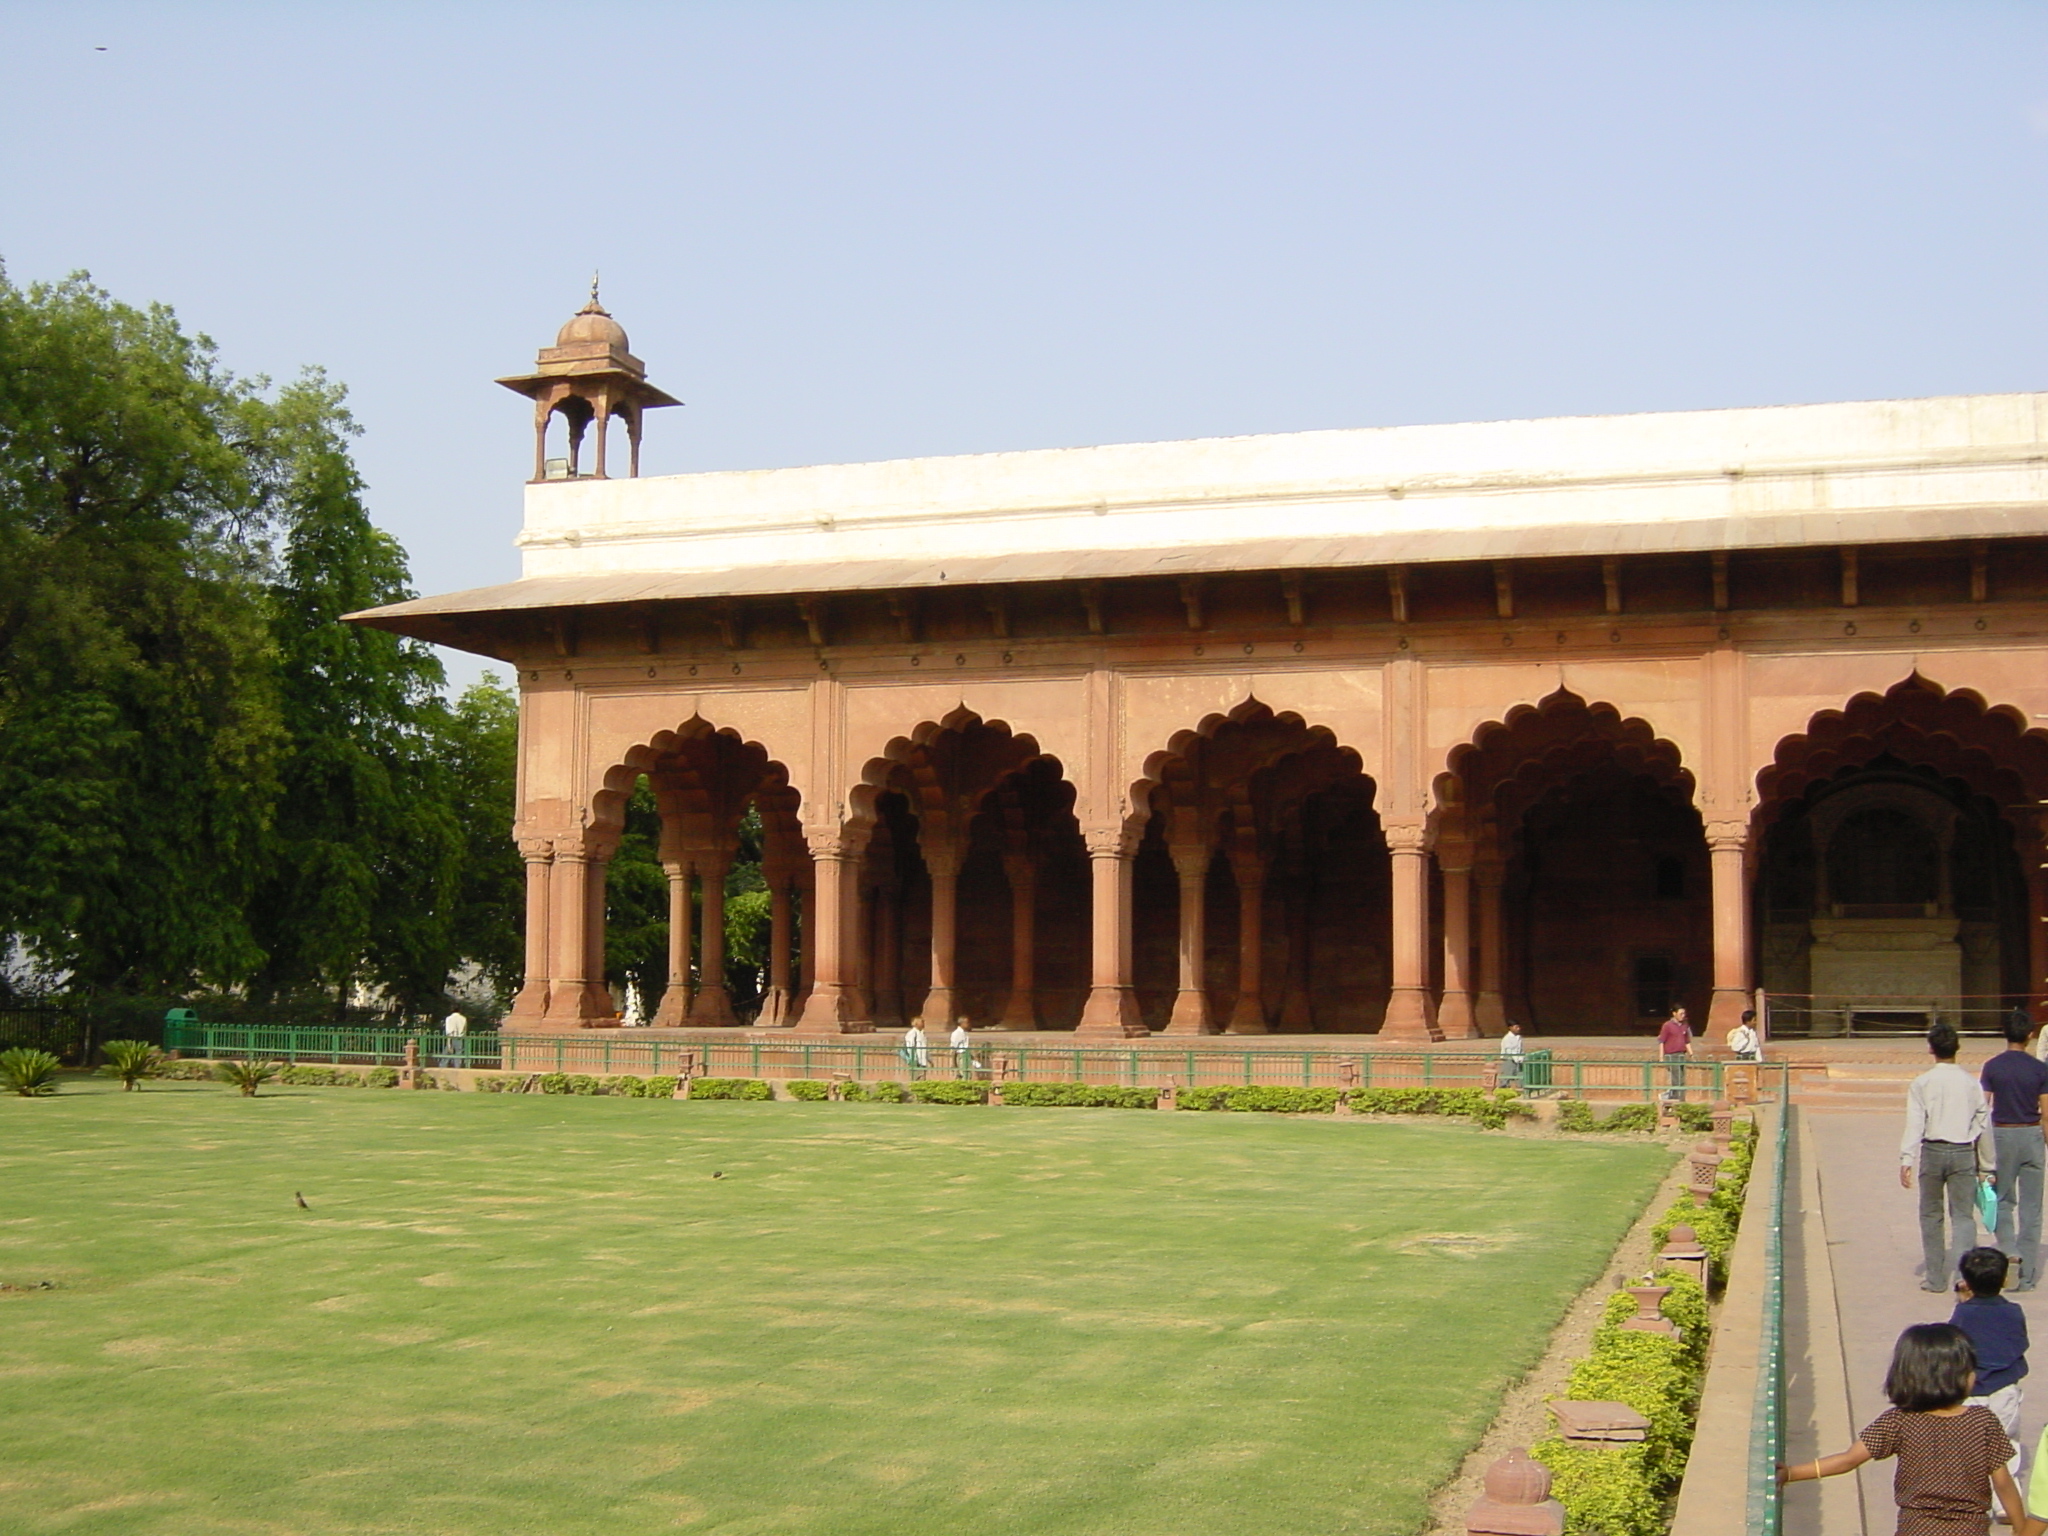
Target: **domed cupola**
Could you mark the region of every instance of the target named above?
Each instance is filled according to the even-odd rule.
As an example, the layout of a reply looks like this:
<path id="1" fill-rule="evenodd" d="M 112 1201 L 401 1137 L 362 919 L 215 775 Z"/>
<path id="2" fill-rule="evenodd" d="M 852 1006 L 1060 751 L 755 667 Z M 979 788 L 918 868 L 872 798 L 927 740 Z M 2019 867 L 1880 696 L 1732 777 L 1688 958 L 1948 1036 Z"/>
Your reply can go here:
<path id="1" fill-rule="evenodd" d="M 586 430 L 595 422 L 597 430 L 592 478 L 607 477 L 607 426 L 614 415 L 626 421 L 630 448 L 630 475 L 638 477 L 643 411 L 682 403 L 647 382 L 644 365 L 630 353 L 627 332 L 602 305 L 595 277 L 588 302 L 560 328 L 554 346 L 539 351 L 534 373 L 497 379 L 501 385 L 534 399 L 536 410 L 535 480 L 583 478 L 579 455 Z M 559 411 L 568 427 L 568 454 L 566 460 L 549 461 L 545 454 L 548 422 Z"/>

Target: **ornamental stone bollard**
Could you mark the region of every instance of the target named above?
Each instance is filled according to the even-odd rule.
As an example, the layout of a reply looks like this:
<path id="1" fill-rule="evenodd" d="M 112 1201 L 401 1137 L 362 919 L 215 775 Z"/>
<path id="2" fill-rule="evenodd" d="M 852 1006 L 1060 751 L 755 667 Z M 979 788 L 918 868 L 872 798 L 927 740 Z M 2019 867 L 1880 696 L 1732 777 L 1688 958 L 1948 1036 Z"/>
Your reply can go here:
<path id="1" fill-rule="evenodd" d="M 1661 1302 L 1672 1291 L 1670 1286 L 1646 1283 L 1627 1287 L 1627 1292 L 1635 1298 L 1638 1309 L 1636 1316 L 1625 1319 L 1620 1326 L 1625 1330 L 1677 1336 L 1676 1326 L 1661 1315 Z"/>
<path id="2" fill-rule="evenodd" d="M 1467 1513 L 1465 1528 L 1470 1536 L 1561 1536 L 1565 1529 L 1565 1510 L 1550 1494 L 1552 1479 L 1549 1469 L 1531 1458 L 1526 1448 L 1515 1448 L 1489 1466 L 1484 1478 L 1485 1493 Z"/>
<path id="3" fill-rule="evenodd" d="M 1673 1227 L 1664 1247 L 1657 1256 L 1659 1265 L 1692 1279 L 1705 1288 L 1708 1279 L 1709 1256 L 1699 1241 L 1695 1231 L 1690 1225 L 1680 1224 Z"/>
<path id="4" fill-rule="evenodd" d="M 1726 1067 L 1725 1074 L 1726 1091 L 1731 1102 L 1739 1106 L 1757 1102 L 1757 1068 L 1752 1063 L 1736 1063 Z"/>
<path id="5" fill-rule="evenodd" d="M 1598 1447 L 1641 1442 L 1646 1439 L 1649 1421 L 1643 1414 L 1623 1403 L 1610 1401 L 1554 1399 L 1548 1405 L 1556 1421 L 1560 1436 L 1570 1443 Z"/>
<path id="6" fill-rule="evenodd" d="M 1698 1142 L 1690 1154 L 1691 1192 L 1695 1206 L 1707 1207 L 1717 1186 L 1719 1168 L 1723 1159 L 1721 1150 L 1709 1139 Z"/>
<path id="7" fill-rule="evenodd" d="M 1002 1082 L 998 1081 L 991 1083 L 988 1096 L 986 1101 L 988 1105 L 998 1107 L 1004 1103 Z"/>
<path id="8" fill-rule="evenodd" d="M 1712 1135 L 1724 1149 L 1732 1139 L 1732 1126 L 1735 1107 L 1731 1101 L 1724 1099 L 1713 1104 L 1710 1111 Z"/>
<path id="9" fill-rule="evenodd" d="M 1170 1080 L 1159 1088 L 1156 1108 L 1163 1111 L 1174 1111 L 1177 1106 L 1177 1085 Z"/>

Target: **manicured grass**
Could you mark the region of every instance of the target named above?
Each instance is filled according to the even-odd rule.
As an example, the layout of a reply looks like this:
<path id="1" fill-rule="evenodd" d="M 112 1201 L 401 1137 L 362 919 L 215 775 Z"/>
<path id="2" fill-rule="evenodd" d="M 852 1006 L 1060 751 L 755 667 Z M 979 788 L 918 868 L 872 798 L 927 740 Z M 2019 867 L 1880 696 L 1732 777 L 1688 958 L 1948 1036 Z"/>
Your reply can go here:
<path id="1" fill-rule="evenodd" d="M 158 1084 L 139 1096 L 73 1083 L 53 1100 L 0 1100 L 0 1282 L 59 1287 L 0 1295 L 0 1528 L 63 1533 L 642 1533 L 1205 1533 L 1414 1532 L 1428 1494 L 1487 1424 L 1502 1384 L 1531 1363 L 1568 1297 L 1595 1276 L 1669 1161 L 1662 1147 L 1509 1138 L 1456 1127 L 1210 1113 L 714 1103 L 307 1089 L 243 1099 L 216 1085 Z"/>

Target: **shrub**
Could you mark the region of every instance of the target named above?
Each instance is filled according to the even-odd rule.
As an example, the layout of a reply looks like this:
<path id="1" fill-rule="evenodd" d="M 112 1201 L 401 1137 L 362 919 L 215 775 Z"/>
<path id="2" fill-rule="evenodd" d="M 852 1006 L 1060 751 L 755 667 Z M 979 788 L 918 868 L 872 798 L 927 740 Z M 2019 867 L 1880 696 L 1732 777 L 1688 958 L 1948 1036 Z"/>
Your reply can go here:
<path id="1" fill-rule="evenodd" d="M 569 1087 L 570 1079 L 567 1074 L 558 1072 L 538 1075 L 537 1088 L 541 1093 L 557 1095 L 566 1094 L 570 1091 Z"/>
<path id="2" fill-rule="evenodd" d="M 363 1086 L 377 1088 L 394 1088 L 398 1086 L 401 1075 L 396 1067 L 380 1066 L 371 1069 L 363 1075 Z"/>
<path id="3" fill-rule="evenodd" d="M 210 1060 L 198 1059 L 182 1059 L 164 1061 L 157 1075 L 168 1080 L 194 1081 L 214 1080 L 213 1064 Z"/>
<path id="4" fill-rule="evenodd" d="M 1292 1113 L 1329 1113 L 1334 1110 L 1341 1091 L 1334 1088 L 1308 1088 L 1259 1085 L 1234 1087 L 1227 1091 L 1225 1107 L 1235 1112 Z"/>
<path id="5" fill-rule="evenodd" d="M 904 1085 L 893 1081 L 881 1081 L 866 1085 L 863 1096 L 868 1102 L 885 1103 L 902 1103 L 908 1100 L 909 1095 Z"/>
<path id="6" fill-rule="evenodd" d="M 689 1096 L 694 1100 L 737 1100 L 758 1101 L 772 1098 L 772 1089 L 765 1080 L 706 1078 L 693 1079 Z"/>
<path id="7" fill-rule="evenodd" d="M 156 1074 L 163 1060 L 161 1053 L 156 1046 L 147 1042 L 131 1040 L 109 1040 L 100 1047 L 103 1060 L 100 1071 L 121 1081 L 124 1091 L 136 1091 L 141 1081 Z"/>
<path id="8" fill-rule="evenodd" d="M 1558 1121 L 1559 1128 L 1566 1131 L 1619 1133 L 1655 1130 L 1659 1116 L 1658 1105 L 1645 1103 L 1622 1105 L 1602 1118 L 1591 1103 L 1583 1100 L 1565 1100 L 1561 1103 Z"/>
<path id="9" fill-rule="evenodd" d="M 48 1052 L 28 1047 L 17 1047 L 0 1053 L 0 1084 L 23 1097 L 46 1096 L 55 1092 L 57 1075 L 61 1064 L 58 1057 Z"/>
<path id="10" fill-rule="evenodd" d="M 570 1074 L 566 1079 L 567 1092 L 573 1095 L 582 1096 L 596 1095 L 600 1090 L 599 1079 L 590 1074 Z"/>
<path id="11" fill-rule="evenodd" d="M 1725 1281 L 1728 1259 L 1735 1241 L 1737 1223 L 1736 1216 L 1716 1205 L 1699 1208 L 1686 1201 L 1680 1201 L 1667 1210 L 1654 1225 L 1652 1235 L 1654 1250 L 1661 1250 L 1674 1227 L 1683 1223 L 1692 1227 L 1709 1258 L 1711 1276 L 1717 1285 Z"/>
<path id="12" fill-rule="evenodd" d="M 1158 1093 L 1157 1089 L 1071 1083 L 1006 1083 L 1001 1086 L 1004 1106 L 1033 1107 L 1080 1107 L 1152 1109 L 1157 1107 Z"/>
<path id="13" fill-rule="evenodd" d="M 1180 1110 L 1203 1112 L 1229 1109 L 1228 1096 L 1231 1090 L 1226 1086 L 1193 1087 L 1179 1091 L 1175 1106 Z M 1005 1102 L 1011 1102 L 1011 1087 L 1005 1086 Z"/>
<path id="14" fill-rule="evenodd" d="M 1710 1132 L 1712 1128 L 1712 1108 L 1708 1105 L 1689 1103 L 1681 1103 L 1676 1106 L 1676 1117 L 1682 1130 L 1691 1134 Z"/>
<path id="15" fill-rule="evenodd" d="M 1634 1444 L 1603 1448 L 1574 1445 L 1554 1436 L 1538 1442 L 1531 1454 L 1553 1472 L 1552 1496 L 1566 1507 L 1570 1536 L 1664 1536 L 1664 1501 L 1645 1465 L 1648 1458 L 1645 1444 Z"/>
<path id="16" fill-rule="evenodd" d="M 261 1084 L 278 1076 L 283 1069 L 281 1063 L 250 1060 L 230 1060 L 215 1064 L 215 1074 L 218 1079 L 237 1087 L 242 1096 L 256 1096 Z"/>
<path id="17" fill-rule="evenodd" d="M 939 1079 L 914 1082 L 910 1089 L 912 1098 L 919 1103 L 950 1105 L 973 1105 L 986 1103 L 988 1094 L 987 1086 L 978 1082 Z"/>
<path id="18" fill-rule="evenodd" d="M 599 1084 L 598 1091 L 606 1095 L 628 1097 L 642 1097 L 645 1092 L 645 1081 L 639 1077 L 628 1075 L 617 1075 L 604 1077 Z"/>
<path id="19" fill-rule="evenodd" d="M 819 1102 L 827 1100 L 830 1096 L 830 1086 L 827 1082 L 805 1079 L 798 1079 L 788 1082 L 787 1087 L 791 1098 L 806 1102 Z"/>
<path id="20" fill-rule="evenodd" d="M 673 1075 L 656 1075 L 645 1079 L 641 1096 L 646 1098 L 671 1099 L 676 1091 L 679 1079 Z"/>

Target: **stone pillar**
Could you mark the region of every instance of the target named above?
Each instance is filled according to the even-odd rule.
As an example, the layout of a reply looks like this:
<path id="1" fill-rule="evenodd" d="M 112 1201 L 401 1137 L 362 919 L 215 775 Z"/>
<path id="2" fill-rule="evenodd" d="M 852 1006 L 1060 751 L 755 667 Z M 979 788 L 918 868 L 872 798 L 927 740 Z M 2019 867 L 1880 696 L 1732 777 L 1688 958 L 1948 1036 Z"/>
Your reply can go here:
<path id="1" fill-rule="evenodd" d="M 904 1019 L 901 976 L 902 948 L 902 912 L 901 893 L 893 877 L 876 880 L 869 888 L 872 964 L 874 980 L 869 999 L 877 1026 L 900 1025 Z"/>
<path id="2" fill-rule="evenodd" d="M 849 1033 L 860 1032 L 868 1019 L 854 979 L 853 950 L 848 937 L 854 932 L 858 901 L 857 884 L 860 844 L 835 828 L 806 834 L 814 865 L 814 897 L 805 934 L 805 969 L 810 979 L 803 1022 L 816 1028 Z"/>
<path id="3" fill-rule="evenodd" d="M 1421 825 L 1396 825 L 1385 828 L 1392 868 L 1391 961 L 1391 994 L 1380 1034 L 1388 1039 L 1441 1041 L 1428 984 L 1429 912 L 1429 855 Z"/>
<path id="4" fill-rule="evenodd" d="M 1474 863 L 1472 878 L 1477 890 L 1478 922 L 1478 967 L 1474 1021 L 1480 1034 L 1496 1038 L 1505 1034 L 1507 1021 L 1504 1000 L 1505 955 L 1503 897 L 1505 866 L 1499 859 L 1480 859 Z"/>
<path id="5" fill-rule="evenodd" d="M 1165 1033 L 1171 1035 L 1203 1035 L 1213 1032 L 1205 986 L 1205 904 L 1207 875 L 1212 853 L 1206 844 L 1174 843 L 1169 849 L 1179 880 L 1179 987 Z"/>
<path id="6" fill-rule="evenodd" d="M 1308 879 L 1308 863 L 1298 828 L 1287 833 L 1282 858 L 1281 893 L 1286 949 L 1286 956 L 1279 1024 L 1282 1031 L 1305 1032 L 1315 1028 L 1309 982 L 1312 960 L 1310 914 L 1312 909 Z"/>
<path id="7" fill-rule="evenodd" d="M 550 957 L 549 936 L 550 880 L 552 872 L 553 841 L 546 838 L 523 838 L 517 843 L 525 866 L 524 980 L 503 1027 L 512 1032 L 543 1029 L 549 991 Z"/>
<path id="8" fill-rule="evenodd" d="M 660 1027 L 682 1027 L 690 1014 L 691 924 L 690 877 L 691 867 L 687 859 L 664 860 L 663 866 L 668 885 L 667 983 L 652 1023 Z"/>
<path id="9" fill-rule="evenodd" d="M 770 932 L 767 977 L 756 1027 L 783 1028 L 795 1023 L 791 994 L 792 871 L 785 867 L 772 867 L 764 871 L 770 897 Z"/>
<path id="10" fill-rule="evenodd" d="M 1750 902 L 1747 829 L 1740 824 L 1718 823 L 1709 828 L 1708 841 L 1712 869 L 1713 989 L 1707 1024 L 1709 1036 L 1719 1038 L 1738 1024 L 1742 1013 L 1751 1007 L 1749 922 Z"/>
<path id="11" fill-rule="evenodd" d="M 1443 940 L 1443 991 L 1438 1010 L 1438 1025 L 1445 1039 L 1480 1038 L 1481 1034 L 1473 1004 L 1471 973 L 1472 942 L 1471 923 L 1472 849 L 1468 843 L 1440 842 L 1437 853 L 1443 886 L 1444 935 Z"/>
<path id="12" fill-rule="evenodd" d="M 1262 997 L 1264 866 L 1256 851 L 1233 852 L 1231 864 L 1239 898 L 1239 963 L 1237 996 L 1225 1031 L 1232 1034 L 1262 1034 L 1268 1032 Z"/>
<path id="13" fill-rule="evenodd" d="M 552 911 L 548 927 L 553 954 L 546 1018 L 551 1027 L 581 1028 L 588 952 L 585 938 L 588 907 L 585 892 L 585 849 L 580 842 L 561 841 L 556 844 L 551 889 Z"/>
<path id="14" fill-rule="evenodd" d="M 725 979 L 725 881 L 731 854 L 723 849 L 696 853 L 694 858 L 700 881 L 700 902 L 699 983 L 689 1011 L 691 1025 L 703 1027 L 728 1027 L 737 1025 Z"/>
<path id="15" fill-rule="evenodd" d="M 1091 989 L 1076 1032 L 1080 1036 L 1137 1037 L 1147 1033 L 1137 1005 L 1132 977 L 1131 896 L 1133 854 L 1129 838 L 1122 828 L 1087 828 L 1084 838 L 1091 866 Z"/>
<path id="16" fill-rule="evenodd" d="M 931 897 L 931 981 L 918 1018 L 928 1032 L 949 1033 L 955 1016 L 955 973 L 958 851 L 950 846 L 934 846 L 921 848 L 930 881 Z"/>
<path id="17" fill-rule="evenodd" d="M 585 1018 L 591 1021 L 609 1021 L 617 1014 L 618 1006 L 609 989 L 606 978 L 606 917 L 609 860 L 612 849 L 606 846 L 591 848 L 585 862 L 585 890 L 587 909 L 584 933 L 588 957 L 585 969 Z"/>
<path id="18" fill-rule="evenodd" d="M 1012 972 L 1009 996 L 996 1028 L 1004 1030 L 1034 1032 L 1038 1027 L 1035 994 L 1035 864 L 1030 851 L 1006 853 L 1003 862 L 1010 893 L 1012 913 Z"/>

